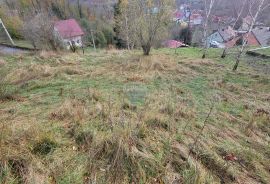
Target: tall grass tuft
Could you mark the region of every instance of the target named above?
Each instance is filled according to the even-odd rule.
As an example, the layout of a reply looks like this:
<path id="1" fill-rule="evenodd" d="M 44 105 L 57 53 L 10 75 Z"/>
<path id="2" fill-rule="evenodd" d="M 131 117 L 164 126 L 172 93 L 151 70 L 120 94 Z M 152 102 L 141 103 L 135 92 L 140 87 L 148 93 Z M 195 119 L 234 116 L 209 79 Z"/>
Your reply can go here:
<path id="1" fill-rule="evenodd" d="M 16 94 L 17 90 L 15 86 L 9 83 L 3 78 L 4 79 L 0 79 L 0 100 L 10 100 L 14 99 L 14 95 Z"/>

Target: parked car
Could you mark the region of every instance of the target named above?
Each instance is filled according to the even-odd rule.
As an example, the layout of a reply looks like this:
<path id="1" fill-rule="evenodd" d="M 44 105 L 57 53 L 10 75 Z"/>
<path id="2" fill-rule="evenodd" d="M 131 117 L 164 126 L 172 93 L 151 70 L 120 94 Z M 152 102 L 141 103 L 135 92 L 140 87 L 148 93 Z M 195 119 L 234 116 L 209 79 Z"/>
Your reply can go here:
<path id="1" fill-rule="evenodd" d="M 211 41 L 210 44 L 210 48 L 224 48 L 225 46 L 225 45 L 216 41 Z"/>

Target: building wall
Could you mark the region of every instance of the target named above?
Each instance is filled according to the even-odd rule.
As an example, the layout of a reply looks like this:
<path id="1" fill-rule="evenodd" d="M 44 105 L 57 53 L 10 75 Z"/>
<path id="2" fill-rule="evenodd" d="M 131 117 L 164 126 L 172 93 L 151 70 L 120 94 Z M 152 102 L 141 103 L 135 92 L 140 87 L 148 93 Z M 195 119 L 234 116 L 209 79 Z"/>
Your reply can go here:
<path id="1" fill-rule="evenodd" d="M 253 33 L 250 33 L 248 39 L 247 45 L 254 46 L 259 46 L 260 44 L 257 40 Z"/>
<path id="2" fill-rule="evenodd" d="M 193 25 L 201 25 L 203 21 L 203 18 L 196 18 L 198 19 L 194 19 L 192 22 Z"/>
<path id="3" fill-rule="evenodd" d="M 207 38 L 207 46 L 210 47 L 210 43 L 213 41 L 220 42 L 218 43 L 223 43 L 224 41 L 222 37 L 221 36 L 217 30 L 216 32 L 211 35 Z"/>
<path id="4" fill-rule="evenodd" d="M 70 49 L 70 43 L 71 45 L 73 41 L 77 47 L 82 47 L 83 46 L 82 41 L 82 37 L 81 36 L 77 36 L 75 37 L 70 38 L 66 39 L 63 39 L 63 41 L 65 45 L 67 48 L 68 49 Z"/>
<path id="5" fill-rule="evenodd" d="M 253 33 L 249 33 L 249 35 L 247 45 L 250 46 L 260 46 L 260 44 L 257 40 Z M 241 39 L 241 37 L 239 36 L 235 38 L 226 43 L 226 47 L 231 48 L 235 46 L 236 46 L 237 40 Z"/>
<path id="6" fill-rule="evenodd" d="M 74 41 L 76 46 L 78 47 L 82 47 L 83 46 L 82 41 L 82 36 L 70 37 L 72 38 L 64 39 L 62 38 L 57 30 L 57 29 L 54 28 L 54 35 L 55 33 L 54 37 L 55 36 L 60 40 L 61 40 L 62 43 L 63 41 L 63 46 L 67 48 L 68 49 L 70 49 L 70 45 L 69 42 L 72 43 L 70 42 Z"/>

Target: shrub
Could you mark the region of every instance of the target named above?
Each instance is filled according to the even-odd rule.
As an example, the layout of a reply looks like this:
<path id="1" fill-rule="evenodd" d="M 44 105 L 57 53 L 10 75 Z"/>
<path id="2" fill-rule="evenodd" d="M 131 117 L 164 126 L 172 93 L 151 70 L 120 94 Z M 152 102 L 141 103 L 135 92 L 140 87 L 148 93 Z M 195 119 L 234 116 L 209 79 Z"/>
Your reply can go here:
<path id="1" fill-rule="evenodd" d="M 84 44 L 87 46 L 91 45 L 92 43 L 93 45 L 92 41 L 91 30 L 91 26 L 89 20 L 88 20 L 84 18 L 80 20 L 80 24 L 82 27 L 85 33 L 84 38 Z"/>
<path id="2" fill-rule="evenodd" d="M 0 163 L 0 183 L 26 183 L 26 175 L 28 174 L 29 170 L 29 166 L 26 160 L 23 159 L 18 157 L 13 157 L 5 160 L 1 160 Z"/>
<path id="3" fill-rule="evenodd" d="M 111 27 L 107 26 L 108 27 L 104 27 L 102 31 L 106 40 L 107 44 L 114 44 L 114 38 L 115 36 L 114 32 Z"/>
<path id="4" fill-rule="evenodd" d="M 22 26 L 23 22 L 22 21 L 18 15 L 11 16 L 7 15 L 6 11 L 5 11 L 4 7 L 0 7 L 0 17 L 2 18 L 5 25 L 8 30 L 10 35 L 14 38 L 21 39 L 22 37 L 20 30 Z"/>
<path id="5" fill-rule="evenodd" d="M 96 38 L 96 43 L 100 48 L 101 46 L 101 48 L 106 46 L 107 45 L 107 41 L 105 37 L 103 32 L 101 31 L 97 33 Z"/>
<path id="6" fill-rule="evenodd" d="M 166 130 L 169 130 L 169 124 L 163 117 L 157 116 L 156 117 L 152 117 L 146 120 L 146 124 L 150 127 L 155 128 L 162 128 Z"/>
<path id="7" fill-rule="evenodd" d="M 87 149 L 85 150 L 89 149 L 90 146 L 93 140 L 93 133 L 88 131 L 84 131 L 80 132 L 76 135 L 75 140 L 75 141 L 80 148 L 83 149 Z"/>
<path id="8" fill-rule="evenodd" d="M 82 120 L 87 117 L 89 111 L 84 101 L 79 100 L 75 99 L 66 99 L 60 107 L 55 111 L 50 114 L 50 119 L 55 120 L 59 120 L 61 121 L 68 120 L 76 122 L 78 122 Z"/>
<path id="9" fill-rule="evenodd" d="M 34 144 L 32 152 L 37 155 L 46 155 L 54 151 L 54 150 L 57 146 L 57 143 L 56 143 L 50 139 L 48 138 L 44 138 Z"/>

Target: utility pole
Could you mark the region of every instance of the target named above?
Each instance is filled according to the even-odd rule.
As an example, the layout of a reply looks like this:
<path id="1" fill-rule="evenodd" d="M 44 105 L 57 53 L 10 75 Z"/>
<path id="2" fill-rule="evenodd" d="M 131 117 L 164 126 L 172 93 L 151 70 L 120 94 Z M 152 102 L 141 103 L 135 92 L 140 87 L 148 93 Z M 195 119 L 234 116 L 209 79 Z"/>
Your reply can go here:
<path id="1" fill-rule="evenodd" d="M 13 46 L 14 45 L 15 45 L 12 39 L 5 26 L 0 17 L 0 27 L 2 25 L 4 29 L 4 30 L 6 33 L 9 39 Z"/>
<path id="2" fill-rule="evenodd" d="M 192 13 L 191 12 L 190 5 L 188 6 L 184 9 L 185 15 L 185 16 L 188 20 L 188 27 L 185 35 L 185 39 L 184 40 L 185 44 L 189 45 L 190 43 L 187 42 L 190 41 L 188 37 L 191 36 L 188 34 L 191 34 L 191 17 Z"/>
<path id="3" fill-rule="evenodd" d="M 95 52 L 96 50 L 96 46 L 94 36 L 92 28 L 90 31 L 93 45 L 94 47 Z"/>

